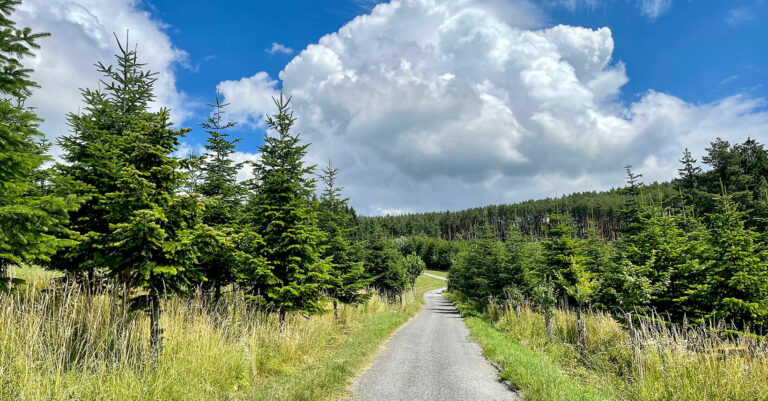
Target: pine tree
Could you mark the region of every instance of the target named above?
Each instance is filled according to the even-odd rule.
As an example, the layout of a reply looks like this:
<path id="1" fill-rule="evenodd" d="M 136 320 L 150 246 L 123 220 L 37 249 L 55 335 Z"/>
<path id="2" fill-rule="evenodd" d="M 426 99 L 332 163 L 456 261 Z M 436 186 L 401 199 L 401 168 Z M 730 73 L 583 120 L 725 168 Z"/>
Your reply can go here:
<path id="1" fill-rule="evenodd" d="M 493 298 L 501 297 L 505 288 L 513 283 L 509 282 L 500 273 L 505 270 L 506 255 L 504 243 L 498 240 L 488 225 L 477 229 L 478 237 L 469 242 L 467 249 L 458 256 L 455 264 L 451 268 L 449 275 L 451 289 L 457 289 L 471 298 L 487 301 Z"/>
<path id="2" fill-rule="evenodd" d="M 191 267 L 196 261 L 197 255 L 192 236 L 200 222 L 202 211 L 201 203 L 193 197 L 181 195 L 179 190 L 184 180 L 179 161 L 173 155 L 187 129 L 173 129 L 167 109 L 149 112 L 149 103 L 153 98 L 154 73 L 144 70 L 144 65 L 138 62 L 137 52 L 118 41 L 117 67 L 96 64 L 104 78 L 100 81 L 104 91 L 82 90 L 87 106 L 85 114 L 68 116 L 74 132 L 61 141 L 68 164 L 59 167 L 75 185 L 75 190 L 91 196 L 91 200 L 73 214 L 73 228 L 80 233 L 81 244 L 60 255 L 59 263 L 73 264 L 66 268 L 70 274 L 77 275 L 87 272 L 89 280 L 102 271 L 125 286 L 124 298 L 135 309 L 146 309 L 150 314 L 152 346 L 160 346 L 161 330 L 159 326 L 161 297 L 186 293 Z"/>
<path id="3" fill-rule="evenodd" d="M 551 280 L 555 286 L 556 295 L 567 297 L 570 293 L 569 289 L 574 288 L 579 282 L 579 273 L 583 272 L 580 245 L 575 236 L 575 229 L 570 218 L 561 214 L 552 214 L 550 218 L 550 222 L 546 232 L 547 237 L 543 245 L 545 258 L 543 268 L 539 275 L 546 281 Z"/>
<path id="4" fill-rule="evenodd" d="M 138 62 L 136 50 L 131 50 L 116 38 L 118 48 L 117 67 L 96 63 L 96 69 L 104 78 L 100 81 L 101 90 L 81 89 L 85 109 L 82 113 L 70 113 L 67 117 L 72 132 L 58 140 L 63 152 L 62 157 L 66 163 L 57 164 L 57 168 L 66 183 L 59 191 L 66 191 L 88 198 L 79 208 L 70 214 L 69 228 L 77 233 L 78 245 L 59 252 L 53 260 L 54 267 L 65 272 L 76 280 L 92 282 L 104 272 L 109 258 L 107 246 L 111 232 L 108 207 L 111 201 L 107 195 L 119 191 L 118 183 L 124 177 L 123 170 L 126 164 L 125 155 L 134 152 L 129 139 L 133 132 L 139 132 L 145 129 L 147 108 L 153 97 L 152 88 L 157 78 L 155 74 L 144 70 L 145 65 Z"/>
<path id="5" fill-rule="evenodd" d="M 768 324 L 768 252 L 760 248 L 756 242 L 758 234 L 745 226 L 744 217 L 745 213 L 738 211 L 736 205 L 728 194 L 716 196 L 716 201 L 720 205 L 715 213 L 708 215 L 713 232 L 710 238 L 711 260 L 707 270 L 707 283 L 699 288 L 704 301 L 711 306 L 709 316 L 727 319 L 741 325 L 748 325 L 753 322 L 760 327 Z"/>
<path id="6" fill-rule="evenodd" d="M 678 170 L 682 188 L 686 190 L 694 189 L 697 185 L 696 181 L 701 172 L 701 168 L 695 165 L 697 161 L 692 155 L 688 148 L 685 148 L 683 158 L 679 160 L 682 165 Z"/>
<path id="7" fill-rule="evenodd" d="M 237 172 L 244 164 L 234 162 L 232 156 L 240 139 L 229 139 L 229 135 L 224 131 L 236 126 L 237 122 L 224 122 L 225 108 L 230 104 L 222 104 L 220 94 L 216 94 L 216 103 L 208 105 L 213 108 L 213 112 L 201 126 L 208 135 L 205 154 L 199 167 L 201 173 L 200 182 L 196 187 L 196 192 L 208 199 L 204 220 L 205 224 L 213 226 L 230 226 L 240 218 L 239 213 L 241 206 L 242 188 L 237 181 Z"/>
<path id="8" fill-rule="evenodd" d="M 299 135 L 290 132 L 296 120 L 289 108 L 290 99 L 284 99 L 282 95 L 274 100 L 278 112 L 266 118 L 266 125 L 275 135 L 266 135 L 264 145 L 260 147 L 262 159 L 256 163 L 254 171 L 258 181 L 258 186 L 250 201 L 252 212 L 250 217 L 255 232 L 262 238 L 265 245 L 262 254 L 268 263 L 249 275 L 249 285 L 254 295 L 280 312 L 281 320 L 289 310 L 313 313 L 322 310 L 323 291 L 328 280 L 328 261 L 322 258 L 323 233 L 317 228 L 317 216 L 312 204 L 313 191 L 315 187 L 314 180 L 308 178 L 313 172 L 315 166 L 306 166 L 303 161 L 308 145 L 300 144 Z"/>
<path id="9" fill-rule="evenodd" d="M 242 202 L 243 188 L 237 181 L 237 173 L 242 164 L 233 162 L 232 156 L 240 139 L 230 139 L 225 131 L 235 126 L 236 122 L 223 122 L 226 104 L 221 103 L 221 95 L 217 93 L 215 104 L 210 104 L 214 111 L 201 126 L 208 135 L 206 148 L 207 152 L 196 160 L 195 169 L 191 172 L 200 181 L 193 184 L 193 192 L 203 197 L 205 207 L 202 218 L 202 225 L 196 229 L 194 241 L 199 254 L 194 270 L 200 274 L 202 287 L 213 293 L 216 300 L 220 298 L 223 287 L 236 281 L 238 269 L 244 256 L 236 246 L 239 241 L 235 227 L 242 217 Z"/>
<path id="10" fill-rule="evenodd" d="M 23 57 L 33 56 L 33 49 L 39 49 L 37 40 L 50 35 L 46 33 L 33 33 L 30 28 L 17 29 L 11 16 L 21 2 L 13 0 L 0 0 L 0 292 L 11 290 L 12 284 L 20 282 L 9 277 L 9 265 L 27 262 L 46 262 L 58 249 L 75 244 L 70 237 L 74 234 L 65 228 L 69 210 L 76 208 L 79 198 L 71 196 L 56 196 L 36 186 L 35 177 L 46 176 L 40 170 L 42 164 L 51 159 L 46 155 L 47 147 L 43 142 L 43 136 L 38 130 L 40 119 L 24 103 L 37 85 L 29 77 L 32 71 L 24 66 Z"/>
<path id="11" fill-rule="evenodd" d="M 365 270 L 367 275 L 370 279 L 373 287 L 377 289 L 382 294 L 387 296 L 390 301 L 401 294 L 406 290 L 408 283 L 408 278 L 402 261 L 403 257 L 397 250 L 393 242 L 386 239 L 380 226 L 376 225 L 370 234 L 366 244 Z"/>
<path id="12" fill-rule="evenodd" d="M 318 226 L 324 233 L 322 258 L 329 260 L 329 279 L 327 291 L 334 304 L 335 311 L 338 302 L 354 305 L 364 301 L 370 297 L 369 293 L 364 292 L 365 287 L 369 285 L 371 281 L 366 278 L 362 260 L 357 257 L 360 252 L 353 248 L 361 246 L 350 242 L 355 236 L 356 227 L 352 222 L 348 200 L 342 196 L 343 188 L 336 185 L 336 178 L 338 171 L 329 161 L 328 165 L 323 169 L 320 178 L 324 182 L 325 187 L 318 203 Z"/>

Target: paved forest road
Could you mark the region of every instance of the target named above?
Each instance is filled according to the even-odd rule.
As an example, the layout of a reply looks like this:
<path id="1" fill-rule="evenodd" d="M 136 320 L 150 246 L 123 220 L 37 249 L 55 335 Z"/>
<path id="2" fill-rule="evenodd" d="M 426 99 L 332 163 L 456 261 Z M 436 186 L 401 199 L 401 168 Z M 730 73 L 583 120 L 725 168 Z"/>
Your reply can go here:
<path id="1" fill-rule="evenodd" d="M 357 385 L 355 401 L 410 401 L 414 400 L 467 401 L 516 400 L 516 395 L 499 382 L 497 371 L 483 358 L 479 345 L 467 341 L 468 330 L 453 305 L 442 296 L 442 289 L 429 291 L 425 295 L 426 306 L 386 344 L 385 349 L 378 357 L 374 365 L 361 376 Z"/>

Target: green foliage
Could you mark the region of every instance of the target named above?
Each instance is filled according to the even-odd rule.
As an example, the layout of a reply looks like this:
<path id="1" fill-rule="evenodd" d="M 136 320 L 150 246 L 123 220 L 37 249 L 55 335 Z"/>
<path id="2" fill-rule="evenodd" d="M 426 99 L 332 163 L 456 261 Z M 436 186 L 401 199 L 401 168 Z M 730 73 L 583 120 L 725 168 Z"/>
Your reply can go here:
<path id="1" fill-rule="evenodd" d="M 58 164 L 57 168 L 64 180 L 57 190 L 89 199 L 70 215 L 70 229 L 77 232 L 78 245 L 58 253 L 52 263 L 53 267 L 66 272 L 74 279 L 92 281 L 106 269 L 112 257 L 109 245 L 112 232 L 111 225 L 122 220 L 111 221 L 115 217 L 114 194 L 127 191 L 126 185 L 137 185 L 142 192 L 130 196 L 150 196 L 146 191 L 166 191 L 165 183 L 149 181 L 145 176 L 153 166 L 131 165 L 136 162 L 156 164 L 154 157 L 165 158 L 165 153 L 174 146 L 175 139 L 160 134 L 157 139 L 167 143 L 150 143 L 142 138 L 146 134 L 167 129 L 158 125 L 166 124 L 167 114 L 148 113 L 148 104 L 153 98 L 152 88 L 156 78 L 154 73 L 144 70 L 144 64 L 139 63 L 137 52 L 118 40 L 117 67 L 107 66 L 100 62 L 95 65 L 103 77 L 97 90 L 85 89 L 81 90 L 85 106 L 81 113 L 70 113 L 68 117 L 71 133 L 59 139 L 64 163 Z M 145 180 L 141 183 L 130 183 L 128 176 L 132 175 Z M 166 177 L 173 172 L 166 172 L 161 173 Z M 139 160 L 125 160 L 129 156 Z M 137 202 L 149 202 L 148 198 Z M 151 219 L 162 219 L 161 215 Z M 157 188 L 149 187 L 159 184 Z"/>
<path id="2" fill-rule="evenodd" d="M 318 211 L 318 225 L 325 235 L 321 244 L 323 248 L 322 257 L 330 262 L 329 278 L 327 292 L 332 299 L 347 304 L 358 304 L 369 298 L 371 294 L 363 290 L 372 282 L 366 277 L 360 250 L 362 244 L 352 242 L 357 227 L 353 223 L 353 213 L 348 205 L 348 199 L 342 196 L 342 188 L 336 185 L 336 178 L 339 171 L 330 163 L 324 168 L 320 177 L 325 185 L 322 195 L 317 205 Z"/>
<path id="3" fill-rule="evenodd" d="M 412 290 L 413 289 L 417 278 L 426 270 L 426 266 L 422 259 L 418 255 L 414 254 L 411 254 L 404 257 L 404 268 L 408 277 L 409 282 Z"/>
<path id="4" fill-rule="evenodd" d="M 697 286 L 696 291 L 702 302 L 710 305 L 708 317 L 724 318 L 729 321 L 734 321 L 747 325 L 751 323 L 760 326 L 768 325 L 768 251 L 757 243 L 758 234 L 744 225 L 744 213 L 736 210 L 736 205 L 728 194 L 716 197 L 719 206 L 715 213 L 708 215 L 713 232 L 710 238 L 711 257 L 705 271 L 705 281 Z"/>
<path id="5" fill-rule="evenodd" d="M 396 238 L 396 242 L 401 253 L 405 256 L 414 253 L 419 256 L 426 265 L 427 269 L 447 271 L 452 265 L 459 252 L 464 249 L 466 242 L 458 240 L 450 241 L 432 237 L 421 234 L 413 236 Z"/>
<path id="6" fill-rule="evenodd" d="M 409 282 L 408 275 L 404 268 L 403 257 L 398 251 L 394 242 L 385 238 L 383 232 L 380 227 L 376 226 L 367 241 L 366 245 L 365 268 L 366 273 L 371 280 L 372 286 L 382 293 L 387 295 L 390 299 L 403 293 L 406 289 Z"/>
<path id="7" fill-rule="evenodd" d="M 303 160 L 308 145 L 302 145 L 298 135 L 291 132 L 295 119 L 289 107 L 290 99 L 284 99 L 281 94 L 280 99 L 274 99 L 278 112 L 268 117 L 265 122 L 274 135 L 266 135 L 264 145 L 260 147 L 261 159 L 255 166 L 254 172 L 259 183 L 250 201 L 251 214 L 247 218 L 254 230 L 264 240 L 264 248 L 261 253 L 267 263 L 247 273 L 243 281 L 259 300 L 281 312 L 296 311 L 314 313 L 322 310 L 322 293 L 329 279 L 329 261 L 322 257 L 324 234 L 317 226 L 317 217 L 311 200 L 315 186 L 314 181 L 308 178 L 314 171 L 314 166 L 305 166 Z"/>
<path id="8" fill-rule="evenodd" d="M 207 292 L 212 292 L 216 301 L 220 298 L 223 287 L 234 283 L 238 277 L 238 271 L 252 259 L 238 246 L 243 229 L 237 230 L 237 224 L 243 217 L 243 203 L 244 187 L 237 182 L 237 173 L 243 164 L 233 162 L 232 156 L 240 139 L 230 139 L 225 131 L 235 126 L 235 122 L 224 122 L 225 109 L 228 104 L 222 104 L 220 95 L 217 93 L 215 104 L 210 104 L 214 111 L 201 126 L 208 135 L 205 154 L 188 160 L 190 169 L 186 184 L 192 193 L 202 197 L 203 205 L 201 223 L 194 231 L 192 241 L 198 255 L 192 268 L 197 275 L 193 284 L 202 286 Z"/>
<path id="9" fill-rule="evenodd" d="M 763 330 L 768 324 L 768 256 L 765 232 L 761 230 L 760 201 L 751 190 L 762 186 L 763 160 L 768 160 L 768 152 L 751 139 L 734 147 L 720 140 L 714 141 L 705 160 L 714 170 L 702 173 L 688 151 L 682 159 L 681 180 L 676 183 L 679 193 L 667 199 L 660 186 L 655 194 L 639 182 L 640 175 L 627 166 L 627 186 L 621 190 L 628 197 L 620 213 L 622 217 L 621 237 L 616 241 L 606 241 L 594 225 L 582 228 L 567 214 L 551 214 L 543 229 L 544 238 L 531 237 L 527 241 L 514 226 L 505 230 L 505 247 L 499 246 L 498 232 L 485 227 L 468 245 L 451 270 L 451 287 L 473 299 L 484 303 L 496 297 L 515 305 L 524 297 L 546 312 L 559 299 L 622 314 L 626 311 L 661 312 L 673 321 L 697 324 L 711 320 L 724 321 L 740 329 Z M 742 190 L 737 195 L 717 195 L 701 189 L 711 187 L 713 177 L 724 181 L 718 190 L 723 194 L 726 182 Z M 702 216 L 701 210 L 711 210 Z"/>
<path id="10" fill-rule="evenodd" d="M 217 93 L 216 103 L 208 105 L 213 108 L 213 112 L 201 126 L 208 135 L 206 147 L 206 154 L 202 155 L 198 169 L 200 176 L 200 182 L 195 185 L 195 192 L 200 194 L 207 199 L 203 220 L 205 224 L 212 226 L 230 226 L 240 219 L 239 213 L 242 208 L 242 200 L 243 188 L 237 181 L 237 172 L 244 164 L 234 162 L 232 156 L 240 139 L 230 139 L 225 130 L 236 126 L 235 122 L 228 121 L 224 123 L 225 108 L 229 105 L 221 103 L 221 95 Z"/>
<path id="11" fill-rule="evenodd" d="M 33 33 L 30 28 L 19 29 L 11 16 L 21 1 L 1 0 L 0 5 L 0 292 L 8 290 L 20 281 L 9 279 L 8 272 L 10 265 L 28 262 L 47 262 L 52 254 L 64 247 L 73 245 L 72 232 L 65 228 L 68 217 L 67 212 L 77 207 L 81 199 L 71 194 L 59 196 L 50 192 L 48 187 L 53 177 L 46 171 L 40 170 L 43 163 L 51 159 L 46 155 L 47 147 L 43 136 L 38 130 L 39 119 L 25 103 L 36 84 L 30 78 L 32 70 L 24 67 L 23 57 L 34 56 L 33 49 L 39 48 L 36 40 L 46 37 L 48 33 Z"/>

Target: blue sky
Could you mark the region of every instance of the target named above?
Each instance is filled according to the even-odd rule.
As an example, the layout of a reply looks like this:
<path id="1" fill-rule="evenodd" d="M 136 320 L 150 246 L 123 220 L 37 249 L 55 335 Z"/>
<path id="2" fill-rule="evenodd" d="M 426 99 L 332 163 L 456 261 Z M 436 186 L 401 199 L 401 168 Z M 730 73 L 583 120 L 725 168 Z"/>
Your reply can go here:
<path id="1" fill-rule="evenodd" d="M 648 181 L 673 179 L 684 147 L 700 158 L 716 136 L 736 143 L 751 136 L 768 143 L 768 45 L 768 0 L 405 0 L 379 4 L 369 0 L 204 1 L 160 0 L 25 0 L 17 15 L 21 23 L 52 34 L 31 64 L 41 87 L 31 101 L 45 120 L 42 129 L 52 141 L 68 131 L 64 116 L 80 107 L 78 88 L 95 86 L 99 80 L 92 63 L 110 60 L 115 49 L 112 33 L 129 31 L 148 67 L 160 73 L 156 88 L 158 106 L 171 107 L 176 123 L 195 128 L 185 141 L 180 153 L 201 152 L 205 137 L 199 128 L 218 87 L 230 105 L 230 116 L 242 123 L 232 134 L 242 138 L 237 160 L 256 160 L 264 132 L 263 115 L 273 110 L 269 99 L 283 89 L 291 96 L 303 139 L 312 143 L 307 159 L 320 165 L 331 157 L 354 207 L 365 215 L 455 209 L 622 186 L 624 164 L 632 164 Z"/>

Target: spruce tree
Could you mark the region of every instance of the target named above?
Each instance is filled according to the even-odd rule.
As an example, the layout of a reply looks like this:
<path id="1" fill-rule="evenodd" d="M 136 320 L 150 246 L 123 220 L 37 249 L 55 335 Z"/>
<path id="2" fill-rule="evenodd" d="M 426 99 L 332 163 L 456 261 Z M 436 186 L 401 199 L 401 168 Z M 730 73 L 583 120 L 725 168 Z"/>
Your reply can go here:
<path id="1" fill-rule="evenodd" d="M 336 178 L 339 171 L 329 161 L 328 165 L 323 169 L 320 177 L 325 186 L 318 203 L 318 226 L 324 232 L 325 237 L 322 243 L 323 248 L 322 257 L 329 261 L 329 279 L 327 291 L 334 303 L 334 311 L 339 301 L 345 304 L 356 304 L 362 302 L 370 297 L 369 293 L 364 292 L 365 287 L 369 285 L 371 281 L 366 278 L 362 260 L 358 258 L 359 252 L 356 248 L 362 245 L 358 243 L 353 244 L 351 240 L 355 237 L 356 227 L 353 223 L 348 204 L 348 198 L 344 198 L 342 194 L 343 188 L 336 185 Z"/>
<path id="2" fill-rule="evenodd" d="M 696 165 L 697 160 L 692 155 L 688 148 L 685 148 L 683 158 L 679 160 L 682 166 L 678 171 L 681 183 L 681 188 L 688 190 L 695 188 L 697 185 L 696 181 L 701 172 L 701 168 Z"/>
<path id="3" fill-rule="evenodd" d="M 196 191 L 208 200 L 203 220 L 205 224 L 212 226 L 230 226 L 240 218 L 242 188 L 237 181 L 237 173 L 244 163 L 237 163 L 231 158 L 240 139 L 230 139 L 226 130 L 236 126 L 236 122 L 224 121 L 225 109 L 229 104 L 221 104 L 221 96 L 217 92 L 215 104 L 208 104 L 213 108 L 213 112 L 201 126 L 208 135 L 206 147 L 206 154 L 202 155 L 202 160 L 199 169 L 201 174 L 200 182 L 196 187 Z"/>
<path id="4" fill-rule="evenodd" d="M 544 242 L 544 261 L 543 270 L 540 274 L 544 281 L 551 280 L 554 285 L 556 295 L 567 297 L 570 293 L 570 289 L 575 287 L 580 279 L 580 273 L 584 272 L 580 245 L 576 238 L 572 219 L 562 214 L 552 214 L 550 218 L 549 226 L 546 231 L 547 238 Z"/>
<path id="5" fill-rule="evenodd" d="M 251 199 L 251 221 L 254 230 L 263 240 L 264 248 L 261 254 L 268 263 L 248 274 L 249 285 L 254 296 L 279 311 L 281 319 L 290 311 L 314 313 L 322 310 L 323 292 L 328 281 L 328 261 L 322 258 L 323 233 L 317 226 L 317 217 L 311 201 L 316 183 L 310 178 L 315 166 L 305 166 L 304 159 L 308 145 L 300 143 L 299 135 L 291 132 L 296 120 L 289 107 L 290 99 L 284 99 L 282 95 L 274 100 L 278 113 L 267 117 L 266 123 L 272 134 L 265 135 L 264 144 L 260 147 L 261 159 L 256 163 L 254 171 L 258 185 Z"/>
<path id="6" fill-rule="evenodd" d="M 198 181 L 193 186 L 193 192 L 203 197 L 205 207 L 202 217 L 202 224 L 195 232 L 194 241 L 199 254 L 194 270 L 199 273 L 203 288 L 214 293 L 214 299 L 220 298 L 222 287 L 235 282 L 243 255 L 236 245 L 239 241 L 236 226 L 242 217 L 242 204 L 243 188 L 237 181 L 237 173 L 242 164 L 233 162 L 232 156 L 240 139 L 230 139 L 225 131 L 235 126 L 236 122 L 224 121 L 225 109 L 228 104 L 222 104 L 220 94 L 216 94 L 216 103 L 208 105 L 213 108 L 213 112 L 201 126 L 208 135 L 205 154 L 198 158 L 195 171 L 190 172 L 196 175 Z"/>
<path id="7" fill-rule="evenodd" d="M 62 157 L 65 162 L 56 166 L 66 183 L 60 191 L 68 191 L 88 199 L 76 210 L 71 213 L 69 228 L 77 233 L 78 245 L 59 252 L 53 260 L 54 267 L 65 272 L 77 281 L 92 281 L 105 272 L 110 256 L 107 246 L 111 232 L 109 216 L 110 194 L 119 191 L 119 182 L 124 177 L 125 157 L 134 151 L 130 138 L 132 132 L 140 132 L 146 128 L 148 104 L 153 98 L 152 88 L 156 80 L 156 75 L 144 69 L 145 65 L 139 62 L 136 50 L 130 50 L 127 45 L 116 39 L 118 47 L 117 67 L 99 62 L 94 66 L 102 75 L 99 89 L 81 89 L 84 105 L 82 112 L 70 113 L 67 117 L 72 132 L 58 140 L 63 152 Z"/>
<path id="8" fill-rule="evenodd" d="M 197 254 L 192 237 L 201 220 L 202 208 L 197 199 L 179 194 L 185 176 L 180 171 L 180 161 L 172 156 L 187 129 L 173 129 L 167 108 L 154 112 L 149 110 L 156 75 L 144 69 L 135 50 L 118 41 L 117 67 L 97 63 L 97 69 L 103 74 L 102 91 L 82 90 L 87 107 L 84 114 L 68 116 L 74 132 L 61 141 L 68 164 L 59 167 L 75 185 L 75 190 L 91 196 L 91 200 L 74 213 L 72 227 L 80 233 L 81 244 L 60 255 L 60 263 L 72 265 L 66 268 L 70 274 L 77 275 L 86 272 L 89 278 L 102 271 L 125 286 L 125 298 L 133 309 L 146 309 L 150 314 L 152 344 L 159 347 L 161 338 L 159 323 L 161 298 L 167 295 L 186 293 L 189 281 L 190 267 L 196 262 Z"/>
<path id="9" fill-rule="evenodd" d="M 71 237 L 73 233 L 65 228 L 69 211 L 76 207 L 79 199 L 72 196 L 55 196 L 39 189 L 34 178 L 41 175 L 40 168 L 44 162 L 50 160 L 46 153 L 47 148 L 43 141 L 43 135 L 37 130 L 40 120 L 25 102 L 37 85 L 29 77 L 32 71 L 24 66 L 23 57 L 33 56 L 33 49 L 39 48 L 37 40 L 49 35 L 45 33 L 33 33 L 30 28 L 17 29 L 15 21 L 11 17 L 16 7 L 22 2 L 13 0 L 0 0 L 0 293 L 7 290 L 20 281 L 9 278 L 9 265 L 27 262 L 46 262 L 52 254 L 63 247 L 74 245 Z"/>
<path id="10" fill-rule="evenodd" d="M 707 271 L 707 283 L 697 289 L 704 301 L 710 305 L 710 312 L 708 316 L 727 319 L 741 325 L 755 324 L 764 327 L 768 322 L 768 253 L 757 244 L 758 234 L 745 226 L 744 217 L 745 213 L 737 210 L 737 206 L 729 195 L 725 194 L 715 197 L 719 206 L 715 213 L 708 215 L 713 233 L 710 237 L 711 259 Z"/>
<path id="11" fill-rule="evenodd" d="M 406 290 L 408 283 L 408 278 L 402 261 L 403 257 L 396 249 L 394 242 L 386 239 L 380 226 L 376 225 L 370 234 L 366 244 L 365 270 L 367 275 L 371 280 L 372 286 L 391 301 L 401 294 Z"/>

